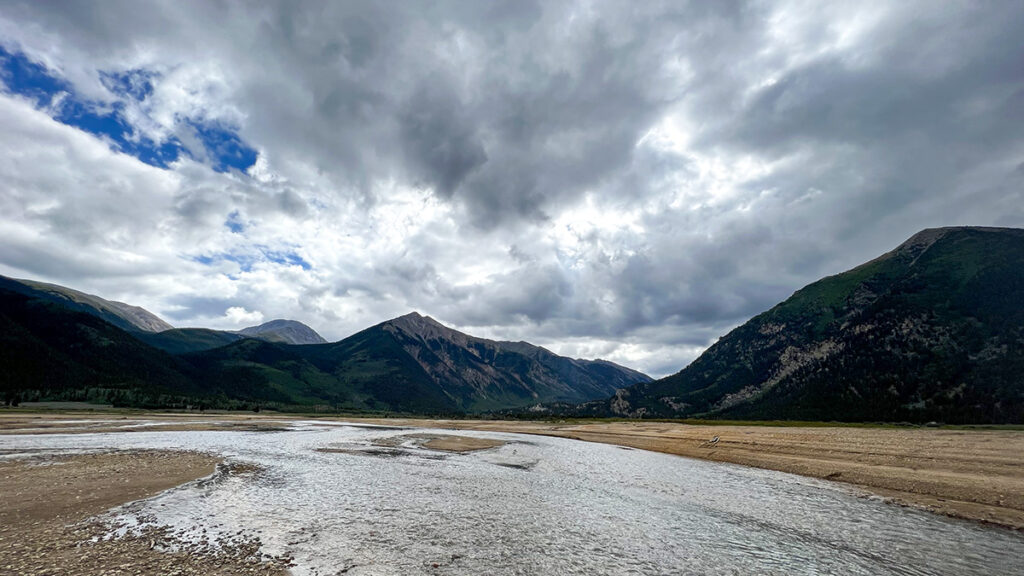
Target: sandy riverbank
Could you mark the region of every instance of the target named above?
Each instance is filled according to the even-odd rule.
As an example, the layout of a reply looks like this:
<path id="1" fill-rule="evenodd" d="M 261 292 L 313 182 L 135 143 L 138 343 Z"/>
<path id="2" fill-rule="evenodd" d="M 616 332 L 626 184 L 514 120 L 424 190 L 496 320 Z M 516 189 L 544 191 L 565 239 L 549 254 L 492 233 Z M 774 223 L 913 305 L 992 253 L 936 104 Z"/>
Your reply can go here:
<path id="1" fill-rule="evenodd" d="M 0 462 L 0 574 L 77 576 L 92 575 L 178 574 L 182 576 L 214 574 L 229 576 L 247 574 L 286 575 L 285 560 L 260 562 L 258 541 L 240 541 L 215 551 L 186 546 L 176 551 L 160 551 L 166 546 L 177 543 L 167 534 L 152 530 L 136 536 L 92 542 L 93 538 L 105 534 L 108 529 L 90 518 L 118 505 L 152 496 L 168 489 L 213 473 L 220 459 L 206 454 L 166 451 L 135 451 L 67 456 L 33 457 Z"/>
<path id="2" fill-rule="evenodd" d="M 499 421 L 401 419 L 349 419 L 345 421 L 400 426 L 509 432 L 563 437 L 764 468 L 847 483 L 884 497 L 896 503 L 924 508 L 939 513 L 1024 530 L 1024 430 L 965 430 L 894 428 L 732 426 L 728 425 L 700 426 L 658 422 L 562 423 Z M 53 414 L 0 413 L 0 433 L 32 433 L 204 429 L 264 430 L 277 428 L 287 419 L 279 416 L 245 415 L 157 415 L 109 417 L 113 422 L 86 424 L 79 415 Z M 140 420 L 158 422 L 159 426 L 136 427 Z"/>

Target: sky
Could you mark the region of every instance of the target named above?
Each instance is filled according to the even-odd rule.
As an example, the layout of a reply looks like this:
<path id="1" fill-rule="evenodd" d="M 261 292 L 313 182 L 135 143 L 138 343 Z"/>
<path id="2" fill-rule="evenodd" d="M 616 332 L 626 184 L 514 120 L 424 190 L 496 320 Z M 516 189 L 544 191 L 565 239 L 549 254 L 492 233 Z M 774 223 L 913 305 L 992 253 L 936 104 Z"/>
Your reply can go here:
<path id="1" fill-rule="evenodd" d="M 332 341 L 414 310 L 476 336 L 531 342 L 572 357 L 608 359 L 659 376 L 677 372 L 723 334 L 822 276 L 841 272 L 892 249 L 922 228 L 951 225 L 1024 226 L 1024 4 L 1018 1 L 688 2 L 680 1 L 252 2 L 48 2 L 0 0 L 0 275 L 49 281 L 144 307 L 180 327 L 240 328 L 281 317 L 303 321 Z"/>

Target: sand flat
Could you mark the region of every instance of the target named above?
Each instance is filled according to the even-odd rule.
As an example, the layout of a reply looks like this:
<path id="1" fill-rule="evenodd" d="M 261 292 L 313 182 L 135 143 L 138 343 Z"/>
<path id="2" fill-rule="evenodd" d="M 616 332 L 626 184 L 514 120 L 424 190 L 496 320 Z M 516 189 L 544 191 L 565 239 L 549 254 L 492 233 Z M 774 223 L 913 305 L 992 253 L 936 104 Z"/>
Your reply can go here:
<path id="1" fill-rule="evenodd" d="M 25 458 L 0 462 L 0 574 L 58 574 L 72 576 L 98 574 L 162 574 L 174 572 L 183 576 L 215 573 L 225 575 L 246 574 L 283 575 L 287 573 L 282 562 L 253 562 L 259 552 L 258 542 L 246 542 L 213 554 L 187 548 L 172 552 L 158 550 L 169 542 L 165 533 L 155 532 L 112 540 L 92 540 L 106 533 L 105 527 L 89 518 L 121 504 L 149 497 L 184 483 L 212 474 L 220 460 L 215 456 L 191 452 L 144 450 Z"/>
<path id="2" fill-rule="evenodd" d="M 443 451 L 463 453 L 493 448 L 504 445 L 506 441 L 464 436 L 450 435 L 435 435 L 423 442 L 423 446 L 429 449 Z"/>
<path id="3" fill-rule="evenodd" d="M 378 446 L 389 447 L 397 447 L 409 443 L 432 450 L 448 452 L 465 453 L 494 448 L 507 444 L 502 440 L 497 440 L 461 435 L 424 433 L 411 433 L 379 439 L 373 443 Z"/>

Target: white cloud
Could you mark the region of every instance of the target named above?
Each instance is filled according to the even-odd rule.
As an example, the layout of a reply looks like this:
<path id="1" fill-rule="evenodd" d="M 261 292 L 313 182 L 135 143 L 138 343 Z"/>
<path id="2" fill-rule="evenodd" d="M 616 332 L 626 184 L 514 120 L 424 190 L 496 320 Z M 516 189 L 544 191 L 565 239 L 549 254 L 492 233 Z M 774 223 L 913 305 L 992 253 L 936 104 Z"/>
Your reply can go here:
<path id="1" fill-rule="evenodd" d="M 258 311 L 249 311 L 242 307 L 229 307 L 224 314 L 225 321 L 230 324 L 236 326 L 244 326 L 261 323 L 264 317 L 262 313 Z"/>
<path id="2" fill-rule="evenodd" d="M 953 224 L 1024 225 L 1024 143 L 1016 46 L 1024 32 L 1024 9 L 1008 4 L 982 11 L 963 4 L 892 3 L 669 3 L 536 3 L 376 4 L 372 3 L 190 4 L 167 2 L 88 5 L 10 2 L 0 16 L 0 45 L 25 53 L 67 79 L 78 93 L 111 105 L 118 98 L 104 87 L 99 73 L 145 69 L 154 74 L 152 95 L 140 102 L 120 100 L 131 128 L 158 141 L 175 136 L 194 152 L 163 170 L 111 150 L 107 142 L 58 122 L 15 95 L 0 97 L 0 273 L 48 280 L 145 306 L 181 326 L 237 327 L 265 318 L 294 317 L 334 340 L 414 308 L 482 336 L 531 341 L 574 356 L 601 356 L 659 374 L 679 369 L 717 336 L 810 281 L 868 260 L 926 226 Z M 260 153 L 248 174 L 216 173 L 185 118 L 220 120 Z"/>

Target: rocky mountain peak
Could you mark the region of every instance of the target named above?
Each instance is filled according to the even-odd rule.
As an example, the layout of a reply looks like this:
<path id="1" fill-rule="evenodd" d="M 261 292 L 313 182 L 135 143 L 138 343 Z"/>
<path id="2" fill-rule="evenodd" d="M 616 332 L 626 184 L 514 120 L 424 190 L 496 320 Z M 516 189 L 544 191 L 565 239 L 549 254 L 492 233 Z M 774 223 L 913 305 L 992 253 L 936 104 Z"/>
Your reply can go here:
<path id="1" fill-rule="evenodd" d="M 942 238 L 958 228 L 929 228 L 921 231 L 915 234 L 896 248 L 895 252 L 900 255 L 904 255 L 915 258 L 924 252 Z"/>
<path id="2" fill-rule="evenodd" d="M 427 330 L 439 328 L 449 330 L 449 329 L 429 316 L 425 316 L 415 311 L 393 319 L 385 323 L 393 326 L 404 329 L 410 332 L 417 333 Z"/>
<path id="3" fill-rule="evenodd" d="M 1011 228 L 968 226 L 952 226 L 925 229 L 915 234 L 896 248 L 894 253 L 901 256 L 905 256 L 915 260 L 935 244 L 945 239 L 972 233 L 982 233 L 1001 234 L 1015 236 L 1024 236 L 1024 230 Z"/>
<path id="4" fill-rule="evenodd" d="M 424 340 L 435 340 L 439 339 L 456 341 L 464 345 L 468 336 L 446 326 L 429 316 L 424 316 L 414 310 L 408 314 L 398 317 L 384 323 L 384 329 L 391 331 L 400 331 L 417 338 Z"/>

